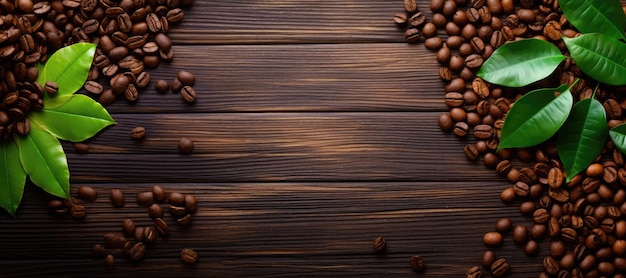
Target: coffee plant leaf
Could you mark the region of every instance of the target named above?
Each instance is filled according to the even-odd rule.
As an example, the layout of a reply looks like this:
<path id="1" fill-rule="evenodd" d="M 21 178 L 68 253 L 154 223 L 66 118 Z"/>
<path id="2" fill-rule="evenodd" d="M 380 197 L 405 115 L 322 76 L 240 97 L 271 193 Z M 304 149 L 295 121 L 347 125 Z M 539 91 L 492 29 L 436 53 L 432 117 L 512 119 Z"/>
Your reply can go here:
<path id="1" fill-rule="evenodd" d="M 557 140 L 557 150 L 566 172 L 568 181 L 574 176 L 587 168 L 597 157 L 601 152 L 605 145 L 608 134 L 608 127 L 604 108 L 600 102 L 591 98 L 579 101 L 574 106 L 569 117 L 559 132 Z"/>
<path id="2" fill-rule="evenodd" d="M 77 43 L 61 48 L 52 54 L 44 66 L 38 78 L 37 83 L 44 86 L 47 81 L 52 81 L 56 82 L 59 88 L 57 93 L 53 96 L 44 93 L 44 101 L 50 98 L 67 94 L 73 94 L 81 88 L 87 79 L 97 45 L 90 43 Z"/>
<path id="3" fill-rule="evenodd" d="M 624 39 L 624 30 L 626 26 L 626 17 L 619 0 L 559 0 L 559 4 L 563 12 L 569 23 L 582 33 L 593 33 L 600 32 L 616 39 Z"/>
<path id="4" fill-rule="evenodd" d="M 516 101 L 514 103 L 506 117 L 501 131 L 501 135 L 498 150 L 508 148 L 520 148 L 534 146 L 542 143 L 556 134 L 566 120 L 572 108 L 573 101 L 573 97 L 566 84 L 556 88 L 544 88 L 535 90 L 526 94 Z"/>
<path id="5" fill-rule="evenodd" d="M 551 74 L 566 57 L 560 51 L 554 44 L 538 39 L 526 39 L 505 44 L 494 51 L 494 53 L 486 60 L 477 73 L 478 76 L 493 84 L 510 87 L 522 87 L 545 78 Z"/>
<path id="6" fill-rule="evenodd" d="M 609 131 L 609 135 L 615 146 L 617 148 L 623 153 L 626 154 L 626 124 L 621 124 L 619 125 L 614 127 Z"/>
<path id="7" fill-rule="evenodd" d="M 81 94 L 75 94 L 64 104 L 58 107 L 48 108 L 44 105 L 44 109 L 32 113 L 30 117 L 31 124 L 49 132 L 58 138 L 73 142 L 78 142 L 83 141 L 93 136 L 106 127 L 116 123 L 104 108 L 100 104 L 89 97 Z"/>
<path id="8" fill-rule="evenodd" d="M 26 180 L 27 175 L 20 162 L 19 152 L 17 144 L 12 140 L 5 140 L 0 143 L 0 158 L 3 162 L 2 166 L 0 166 L 0 206 L 3 208 L 13 216 L 15 216 L 16 211 L 21 201 Z"/>
<path id="9" fill-rule="evenodd" d="M 583 35 L 573 38 L 568 38 L 564 37 L 563 39 L 571 56 L 580 70 L 592 78 L 602 83 L 617 86 L 626 84 L 626 54 L 626 44 L 616 39 L 600 33 L 583 34 Z"/>
<path id="10" fill-rule="evenodd" d="M 19 148 L 19 156 L 22 167 L 33 183 L 47 192 L 53 195 L 64 198 L 69 198 L 70 194 L 69 171 L 66 157 L 61 144 L 55 136 L 46 131 L 35 128 L 31 128 L 29 134 L 25 136 L 15 136 L 17 144 Z"/>

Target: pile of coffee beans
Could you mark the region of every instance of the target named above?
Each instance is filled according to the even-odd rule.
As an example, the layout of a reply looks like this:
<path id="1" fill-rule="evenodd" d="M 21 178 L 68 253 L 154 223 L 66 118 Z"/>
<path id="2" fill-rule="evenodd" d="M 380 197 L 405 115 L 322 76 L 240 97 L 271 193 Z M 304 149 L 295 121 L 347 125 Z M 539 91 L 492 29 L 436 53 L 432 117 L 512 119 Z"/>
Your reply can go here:
<path id="1" fill-rule="evenodd" d="M 626 273 L 626 221 L 623 216 L 626 212 L 626 165 L 623 154 L 609 140 L 593 164 L 568 182 L 554 142 L 550 140 L 537 147 L 496 151 L 504 117 L 517 99 L 530 90 L 542 87 L 556 87 L 561 84 L 575 84 L 571 90 L 577 101 L 593 96 L 605 106 L 609 128 L 626 122 L 626 100 L 623 96 L 626 87 L 614 87 L 601 84 L 583 74 L 571 59 L 566 59 L 550 77 L 524 88 L 509 88 L 489 84 L 474 74 L 498 47 L 508 42 L 531 37 L 551 42 L 566 54 L 562 36 L 574 37 L 579 34 L 563 14 L 557 0 L 431 0 L 429 8 L 433 15 L 429 20 L 413 0 L 404 0 L 404 11 L 395 15 L 393 19 L 409 43 L 423 42 L 426 48 L 432 50 L 441 66 L 439 70 L 443 90 L 442 95 L 450 111 L 439 115 L 440 128 L 470 142 L 464 148 L 464 156 L 471 161 L 480 161 L 510 182 L 501 193 L 501 200 L 507 204 L 519 204 L 520 214 L 533 224 L 515 224 L 507 217 L 496 222 L 495 230 L 484 233 L 483 242 L 488 249 L 481 259 L 482 266 L 470 267 L 466 273 L 467 277 L 481 277 L 484 271 L 497 277 L 507 274 L 513 268 L 505 258 L 500 258 L 489 248 L 501 246 L 504 236 L 511 236 L 526 256 L 536 256 L 541 248 L 549 248 L 549 255 L 543 259 L 544 270 L 538 277 L 623 277 Z"/>
<path id="2" fill-rule="evenodd" d="M 165 188 L 155 184 L 150 191 L 141 192 L 136 195 L 136 202 L 139 206 L 147 207 L 147 215 L 154 225 L 144 227 L 137 225 L 133 219 L 127 218 L 122 220 L 120 231 L 107 233 L 103 236 L 104 242 L 92 245 L 92 254 L 97 258 L 104 258 L 104 265 L 107 270 L 114 270 L 115 256 L 122 256 L 131 261 L 139 261 L 143 259 L 145 254 L 153 247 L 158 237 L 165 238 L 171 234 L 168 222 L 164 213 L 163 206 L 167 207 L 171 216 L 178 225 L 185 226 L 190 224 L 194 213 L 197 211 L 197 199 L 191 194 L 184 194 L 177 192 L 166 193 Z M 77 191 L 77 199 L 62 200 L 54 199 L 49 202 L 48 207 L 53 214 L 59 216 L 69 215 L 75 219 L 84 221 L 86 214 L 85 206 L 78 202 L 94 202 L 98 196 L 98 192 L 91 186 L 80 186 Z M 109 197 L 112 205 L 117 208 L 125 207 L 125 194 L 118 188 L 110 189 Z M 198 258 L 198 253 L 188 247 L 181 250 L 180 257 L 185 264 L 194 264 Z"/>
<path id="3" fill-rule="evenodd" d="M 91 70 L 83 90 L 106 106 L 122 96 L 129 102 L 136 102 L 140 92 L 150 84 L 151 76 L 145 69 L 156 68 L 161 61 L 168 62 L 174 58 L 174 50 L 168 34 L 171 24 L 177 24 L 185 18 L 183 8 L 191 5 L 193 0 L 1 0 L 0 4 L 0 97 L 0 138 L 6 139 L 15 133 L 23 135 L 30 131 L 30 123 L 26 115 L 31 111 L 43 109 L 42 97 L 44 93 L 54 94 L 59 88 L 54 82 L 47 82 L 45 88 L 35 82 L 39 75 L 37 64 L 46 62 L 50 54 L 62 47 L 79 42 L 91 42 L 98 45 Z M 183 76 L 180 80 L 186 83 L 174 92 L 180 92 L 185 101 L 192 102 L 196 100 L 196 93 L 189 83 L 188 76 Z"/>

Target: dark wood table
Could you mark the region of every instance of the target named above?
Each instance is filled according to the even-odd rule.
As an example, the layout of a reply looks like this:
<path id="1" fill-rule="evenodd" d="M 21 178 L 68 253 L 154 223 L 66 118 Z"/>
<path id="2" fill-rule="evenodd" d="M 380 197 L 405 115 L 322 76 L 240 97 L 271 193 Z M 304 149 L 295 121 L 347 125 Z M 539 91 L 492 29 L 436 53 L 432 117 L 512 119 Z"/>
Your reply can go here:
<path id="1" fill-rule="evenodd" d="M 500 191 L 511 184 L 480 164 L 466 161 L 461 150 L 467 142 L 439 130 L 436 117 L 447 110 L 435 55 L 420 45 L 409 45 L 392 20 L 394 14 L 403 11 L 402 1 L 356 0 L 243 1 L 237 0 L 197 0 L 191 9 L 185 10 L 185 21 L 170 30 L 176 55 L 173 61 L 151 71 L 153 78 L 171 80 L 180 69 L 196 74 L 197 103 L 186 105 L 177 94 L 158 95 L 151 85 L 134 105 L 121 100 L 107 107 L 118 124 L 107 129 L 88 142 L 92 150 L 86 154 L 77 154 L 70 143 L 64 142 L 71 171 L 72 195 L 80 185 L 91 185 L 100 192 L 97 201 L 85 204 L 89 215 L 82 221 L 50 215 L 46 203 L 54 197 L 29 184 L 15 219 L 4 212 L 0 215 L 0 277 L 144 277 L 461 277 L 470 266 L 480 264 L 483 233 L 493 230 L 496 219 L 509 216 L 515 224 L 531 224 L 533 219 L 520 216 L 517 202 L 507 206 L 499 200 Z M 116 269 L 106 272 L 102 259 L 91 256 L 92 245 L 103 242 L 103 234 L 121 231 L 121 220 L 131 218 L 140 226 L 152 225 L 146 209 L 133 202 L 136 194 L 159 184 L 167 190 L 196 195 L 200 205 L 190 227 L 177 226 L 170 216 L 165 217 L 173 229 L 169 238 L 160 238 L 140 262 L 132 263 L 116 253 Z M 495 254 L 508 258 L 512 265 L 510 277 L 534 277 L 541 269 L 541 259 L 547 254 L 546 241 L 537 257 L 526 257 L 509 235 Z M 108 195 L 110 188 L 121 188 L 127 197 L 126 207 L 120 209 L 112 207 Z M 194 248 L 200 256 L 198 264 L 187 266 L 180 261 L 179 252 L 184 247 Z M 415 275 L 407 262 L 412 254 L 421 255 L 427 264 L 427 272 Z M 192 155 L 179 155 L 176 145 L 181 136 L 195 140 L 195 149 Z M 140 142 L 130 140 L 129 131 L 140 124 L 148 129 L 147 139 Z M 388 249 L 382 255 L 372 252 L 372 242 L 379 234 L 387 239 Z M 427 0 L 420 0 L 420 8 L 430 17 Z"/>

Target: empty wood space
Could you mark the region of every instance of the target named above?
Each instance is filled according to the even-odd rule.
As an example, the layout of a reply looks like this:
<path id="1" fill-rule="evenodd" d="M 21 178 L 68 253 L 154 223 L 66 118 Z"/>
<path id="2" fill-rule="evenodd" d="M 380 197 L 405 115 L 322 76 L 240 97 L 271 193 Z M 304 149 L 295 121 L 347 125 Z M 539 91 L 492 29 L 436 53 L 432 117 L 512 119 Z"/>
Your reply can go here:
<path id="1" fill-rule="evenodd" d="M 170 35 L 174 43 L 175 59 L 151 71 L 153 82 L 135 105 L 119 100 L 107 108 L 117 123 L 87 142 L 91 147 L 89 154 L 77 154 L 70 143 L 64 142 L 71 173 L 72 195 L 81 184 L 95 187 L 100 195 L 94 203 L 85 203 L 88 214 L 84 221 L 51 215 L 45 206 L 53 197 L 29 183 L 15 219 L 3 211 L 0 216 L 0 277 L 204 277 L 461 277 L 472 265 L 478 265 L 483 251 L 482 234 L 493 230 L 496 219 L 509 216 L 515 224 L 528 224 L 533 221 L 518 214 L 518 203 L 504 205 L 498 195 L 509 184 L 483 165 L 466 161 L 462 150 L 466 142 L 438 129 L 437 116 L 446 110 L 435 55 L 420 45 L 409 45 L 391 19 L 395 13 L 404 11 L 401 0 L 196 0 L 181 24 L 172 27 Z M 167 215 L 172 231 L 169 238 L 159 238 L 140 262 L 132 263 L 117 253 L 115 270 L 106 272 L 102 259 L 91 256 L 92 244 L 102 243 L 104 233 L 121 231 L 122 219 L 131 218 L 140 226 L 152 225 L 146 209 L 133 202 L 137 193 L 148 190 L 157 183 L 167 190 L 196 195 L 199 205 L 190 227 L 179 226 Z M 508 258 L 512 265 L 510 277 L 533 277 L 540 272 L 545 245 L 538 256 L 529 259 L 508 235 L 496 255 Z M 153 84 L 156 79 L 172 80 L 180 69 L 196 74 L 197 103 L 185 104 L 177 94 L 156 94 Z M 199 262 L 191 267 L 182 263 L 178 253 L 186 246 L 199 252 Z M 126 207 L 114 209 L 109 200 L 109 189 L 120 188 L 126 195 Z M 181 136 L 193 139 L 196 147 L 191 155 L 179 155 L 176 145 Z M 426 273 L 414 273 L 408 264 L 410 255 L 422 255 L 427 265 Z M 388 249 L 382 255 L 372 252 L 372 241 L 379 235 L 387 239 Z M 148 129 L 145 141 L 131 141 L 129 131 L 140 124 Z M 430 19 L 429 0 L 419 0 L 420 7 Z"/>

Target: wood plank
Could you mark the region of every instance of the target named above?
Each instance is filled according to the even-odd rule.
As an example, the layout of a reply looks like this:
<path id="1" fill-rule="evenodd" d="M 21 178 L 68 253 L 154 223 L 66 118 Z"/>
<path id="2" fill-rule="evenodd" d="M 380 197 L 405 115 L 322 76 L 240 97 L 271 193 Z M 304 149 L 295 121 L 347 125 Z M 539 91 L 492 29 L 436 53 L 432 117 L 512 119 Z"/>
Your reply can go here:
<path id="1" fill-rule="evenodd" d="M 495 172 L 479 164 L 466 161 L 462 151 L 466 142 L 457 139 L 454 135 L 442 132 L 437 125 L 438 112 L 422 112 L 382 113 L 256 113 L 234 114 L 229 113 L 197 114 L 113 114 L 119 124 L 108 129 L 91 141 L 92 149 L 90 154 L 75 154 L 70 146 L 66 144 L 73 181 L 117 181 L 121 182 L 134 181 L 266 181 L 399 180 L 438 181 L 445 180 L 463 181 L 469 179 L 493 180 L 498 178 Z M 177 142 L 183 136 L 191 138 L 197 145 L 192 156 L 178 154 Z M 139 124 L 147 128 L 147 138 L 142 142 L 131 141 L 129 134 L 130 130 Z"/>
<path id="2" fill-rule="evenodd" d="M 309 0 L 299 1 L 287 0 L 257 1 L 223 0 L 214 1 L 197 0 L 190 9 L 185 10 L 185 20 L 170 32 L 175 43 L 192 44 L 244 44 L 325 43 L 403 42 L 403 33 L 398 30 L 392 21 L 394 13 L 403 11 L 402 2 L 378 1 L 374 0 L 348 1 L 331 0 L 323 1 Z M 428 0 L 420 0 L 421 7 L 428 11 Z"/>
<path id="3" fill-rule="evenodd" d="M 84 270 L 97 277 L 109 275 L 177 273 L 177 276 L 190 277 L 194 275 L 229 277 L 249 275 L 261 277 L 327 277 L 411 275 L 407 257 L 417 253 L 426 259 L 429 277 L 446 277 L 462 275 L 466 269 L 480 262 L 480 254 L 485 248 L 481 243 L 482 234 L 493 229 L 493 223 L 501 217 L 512 217 L 515 224 L 529 225 L 533 220 L 519 216 L 516 204 L 502 205 L 497 197 L 504 186 L 501 182 L 415 182 L 321 183 L 184 183 L 162 184 L 166 190 L 192 194 L 198 198 L 199 208 L 189 230 L 175 225 L 169 238 L 160 240 L 150 248 L 145 260 L 132 265 L 118 255 L 118 266 L 114 273 L 104 272 L 102 260 L 89 257 L 91 245 L 102 242 L 103 233 L 119 231 L 122 219 L 131 218 L 140 226 L 151 225 L 145 209 L 132 202 L 134 195 L 150 188 L 151 184 L 126 185 L 127 205 L 121 209 L 112 208 L 107 195 L 109 188 L 120 187 L 119 183 L 92 184 L 100 193 L 97 202 L 85 204 L 89 213 L 84 222 L 48 215 L 45 206 L 50 196 L 30 185 L 17 218 L 0 222 L 2 249 L 0 264 L 3 274 L 25 273 L 33 277 L 46 273 L 61 276 L 80 276 Z M 497 255 L 509 257 L 515 274 L 525 277 L 532 276 L 539 272 L 542 257 L 526 258 L 521 248 L 514 245 L 508 235 L 502 248 L 496 249 Z M 178 251 L 184 247 L 192 247 L 200 253 L 200 261 L 195 267 L 185 267 L 178 259 Z M 383 256 L 371 252 L 371 241 L 380 234 L 388 239 L 389 248 Z M 547 247 L 540 253 L 546 254 Z"/>
<path id="4" fill-rule="evenodd" d="M 138 103 L 130 104 L 121 99 L 106 108 L 115 113 L 217 112 L 292 111 L 430 111 L 446 109 L 443 99 L 443 83 L 438 76 L 438 65 L 432 52 L 425 49 L 422 45 L 394 44 L 334 44 L 330 45 L 269 45 L 221 46 L 175 46 L 175 59 L 169 64 L 161 64 L 158 69 L 149 71 L 152 75 L 151 85 L 141 94 Z M 156 79 L 173 80 L 179 70 L 186 70 L 195 74 L 197 81 L 194 87 L 198 93 L 198 101 L 192 105 L 184 103 L 178 94 L 159 95 L 154 89 Z"/>

